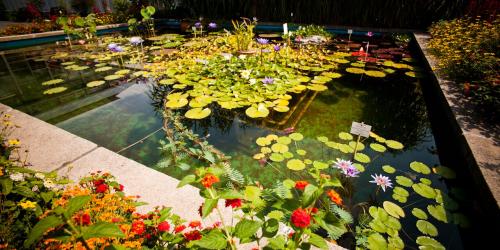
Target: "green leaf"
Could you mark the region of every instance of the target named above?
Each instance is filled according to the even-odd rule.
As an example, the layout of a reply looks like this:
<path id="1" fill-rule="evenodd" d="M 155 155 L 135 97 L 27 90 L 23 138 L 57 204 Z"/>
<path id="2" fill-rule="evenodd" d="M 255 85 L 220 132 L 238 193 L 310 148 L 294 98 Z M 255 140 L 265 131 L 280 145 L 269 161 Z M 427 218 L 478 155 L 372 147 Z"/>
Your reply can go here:
<path id="1" fill-rule="evenodd" d="M 393 236 L 388 238 L 389 248 L 390 249 L 404 249 L 405 246 L 403 241 L 402 240 L 399 236 Z"/>
<path id="2" fill-rule="evenodd" d="M 305 167 L 305 163 L 300 160 L 296 159 L 292 159 L 287 162 L 287 168 L 288 168 L 295 171 L 299 171 L 304 169 Z"/>
<path id="3" fill-rule="evenodd" d="M 271 160 L 275 162 L 281 162 L 285 159 L 283 155 L 284 154 L 276 153 L 272 153 L 269 158 Z"/>
<path id="4" fill-rule="evenodd" d="M 416 225 L 419 231 L 430 236 L 436 236 L 438 235 L 438 231 L 436 227 L 434 225 L 427 221 L 423 220 L 418 220 L 416 223 Z"/>
<path id="5" fill-rule="evenodd" d="M 46 231 L 50 229 L 58 226 L 64 223 L 63 222 L 60 218 L 59 218 L 55 216 L 48 216 L 38 222 L 29 233 L 24 243 L 24 248 L 28 248 L 34 243 L 40 239 Z"/>
<path id="6" fill-rule="evenodd" d="M 329 167 L 328 164 L 324 163 L 320 161 L 314 161 L 313 164 L 314 168 L 318 169 L 319 170 L 327 169 Z"/>
<path id="7" fill-rule="evenodd" d="M 389 174 L 395 173 L 396 169 L 389 165 L 385 165 L 383 166 L 382 167 L 383 171 Z"/>
<path id="8" fill-rule="evenodd" d="M 312 184 L 310 184 L 305 187 L 303 194 L 302 206 L 304 207 L 308 207 L 311 204 L 321 195 L 322 191 Z"/>
<path id="9" fill-rule="evenodd" d="M 196 176 L 194 175 L 186 175 L 179 183 L 177 186 L 177 188 L 180 188 L 188 184 L 192 183 L 196 180 Z"/>
<path id="10" fill-rule="evenodd" d="M 398 186 L 397 186 L 393 189 L 393 193 L 398 194 L 396 195 L 407 197 L 409 196 L 409 192 L 405 189 Z"/>
<path id="11" fill-rule="evenodd" d="M 218 199 L 205 199 L 205 201 L 202 208 L 202 218 L 204 218 L 208 216 L 213 210 L 217 205 L 218 201 Z"/>
<path id="12" fill-rule="evenodd" d="M 0 180 L 0 183 L 2 187 L 2 193 L 3 195 L 7 195 L 12 191 L 13 185 L 13 181 L 9 178 L 5 178 Z"/>
<path id="13" fill-rule="evenodd" d="M 384 222 L 384 224 L 390 228 L 395 229 L 393 230 L 399 231 L 401 228 L 401 224 L 399 220 L 393 217 L 388 217 L 387 221 Z"/>
<path id="14" fill-rule="evenodd" d="M 74 197 L 70 199 L 67 207 L 66 208 L 65 214 L 66 218 L 70 218 L 71 216 L 82 208 L 91 200 L 91 196 L 87 195 L 85 196 L 80 196 Z"/>
<path id="15" fill-rule="evenodd" d="M 386 147 L 378 143 L 371 143 L 370 146 L 371 149 L 377 152 L 378 152 L 382 153 L 386 151 Z"/>
<path id="16" fill-rule="evenodd" d="M 244 219 L 237 223 L 235 227 L 235 231 L 234 235 L 239 238 L 242 239 L 250 238 L 252 236 L 259 230 L 261 226 L 261 222 L 249 220 L 248 219 Z"/>
<path id="17" fill-rule="evenodd" d="M 272 219 L 272 218 L 265 221 L 265 222 L 262 229 L 263 235 L 264 237 L 271 238 L 275 236 L 278 231 L 279 227 L 279 223 L 277 219 Z"/>
<path id="18" fill-rule="evenodd" d="M 404 176 L 396 176 L 396 182 L 401 185 L 407 187 L 411 187 L 413 185 L 413 181 L 409 178 Z"/>
<path id="19" fill-rule="evenodd" d="M 447 179 L 454 179 L 456 178 L 456 174 L 455 171 L 450 168 L 442 166 L 438 166 L 438 167 L 433 168 L 433 172 Z"/>
<path id="20" fill-rule="evenodd" d="M 94 238 L 107 237 L 121 238 L 125 237 L 125 235 L 116 224 L 105 222 L 100 221 L 90 226 L 84 230 L 83 231 L 83 238 L 86 239 Z"/>
<path id="21" fill-rule="evenodd" d="M 289 136 L 292 140 L 296 141 L 300 141 L 303 140 L 304 137 L 303 136 L 301 133 L 296 132 L 289 135 Z"/>
<path id="22" fill-rule="evenodd" d="M 308 242 L 320 249 L 328 249 L 328 247 L 327 243 L 324 238 L 318 235 L 311 232 L 309 235 L 310 236 Z"/>
<path id="23" fill-rule="evenodd" d="M 428 217 L 426 213 L 422 209 L 418 208 L 413 208 L 412 210 L 412 214 L 419 219 L 426 220 Z"/>
<path id="24" fill-rule="evenodd" d="M 375 219 L 381 219 L 379 220 L 383 221 L 387 220 L 388 216 L 388 213 L 383 209 L 375 206 L 371 206 L 369 209 L 369 214 Z"/>
<path id="25" fill-rule="evenodd" d="M 52 198 L 53 198 L 54 194 L 55 193 L 51 191 L 49 192 L 41 192 L 40 195 L 42 199 L 43 199 L 45 203 L 49 203 Z"/>
<path id="26" fill-rule="evenodd" d="M 349 141 L 353 140 L 353 136 L 351 134 L 344 132 L 340 132 L 338 135 L 338 137 L 342 140 Z"/>
<path id="27" fill-rule="evenodd" d="M 405 214 L 402 208 L 396 204 L 389 201 L 384 201 L 383 204 L 384 210 L 390 215 L 396 218 L 404 218 L 405 216 Z"/>
<path id="28" fill-rule="evenodd" d="M 378 219 L 373 219 L 369 224 L 370 227 L 374 230 L 380 233 L 386 233 L 387 231 L 387 225 L 386 227 L 385 223 Z"/>
<path id="29" fill-rule="evenodd" d="M 284 213 L 282 211 L 278 210 L 274 210 L 270 212 L 267 215 L 268 218 L 275 219 L 279 221 L 279 219 L 280 221 L 282 217 L 283 219 Z"/>
<path id="30" fill-rule="evenodd" d="M 367 240 L 368 240 L 368 248 L 371 249 L 382 250 L 386 250 L 387 248 L 387 243 L 386 239 L 380 234 L 378 233 L 374 233 L 370 235 Z"/>
<path id="31" fill-rule="evenodd" d="M 25 186 L 17 186 L 15 187 L 14 187 L 12 192 L 13 192 L 28 198 L 32 198 L 36 196 L 36 193 L 34 192 L 29 188 Z"/>
<path id="32" fill-rule="evenodd" d="M 364 163 L 369 163 L 370 161 L 370 157 L 368 155 L 361 153 L 357 152 L 354 158 L 354 159 L 359 162 Z"/>
<path id="33" fill-rule="evenodd" d="M 436 219 L 443 222 L 447 223 L 448 221 L 445 209 L 444 208 L 442 205 L 435 205 L 437 206 L 432 205 L 428 205 L 427 208 L 428 212 Z"/>
<path id="34" fill-rule="evenodd" d="M 245 194 L 245 199 L 250 201 L 254 201 L 260 199 L 261 190 L 258 187 L 254 186 L 246 186 L 244 194 Z"/>
<path id="35" fill-rule="evenodd" d="M 410 163 L 410 168 L 414 171 L 418 173 L 426 174 L 426 175 L 431 173 L 431 171 L 429 167 L 425 164 L 421 162 L 414 161 Z"/>
<path id="36" fill-rule="evenodd" d="M 221 231 L 217 230 L 213 230 L 208 233 L 208 234 L 204 236 L 199 240 L 195 241 L 194 244 L 201 247 L 201 248 L 208 249 L 225 249 L 227 245 L 227 243 L 226 239 L 224 235 Z"/>
<path id="37" fill-rule="evenodd" d="M 418 248 L 423 249 L 441 250 L 445 250 L 445 247 L 439 242 L 432 238 L 425 236 L 420 236 L 416 239 L 416 243 L 421 246 Z"/>
<path id="38" fill-rule="evenodd" d="M 220 198 L 225 199 L 240 199 L 244 198 L 244 195 L 237 191 L 233 189 L 229 189 L 229 190 L 224 191 L 220 193 Z"/>
<path id="39" fill-rule="evenodd" d="M 400 150 L 404 148 L 403 144 L 400 143 L 400 142 L 393 140 L 386 140 L 385 143 L 388 147 L 393 149 Z"/>
<path id="40" fill-rule="evenodd" d="M 413 184 L 412 187 L 414 191 L 423 197 L 430 199 L 434 199 L 436 197 L 436 193 L 434 189 L 425 184 L 421 183 L 416 183 L 418 184 Z"/>
<path id="41" fill-rule="evenodd" d="M 266 248 L 274 249 L 276 250 L 280 249 L 285 249 L 285 244 L 286 242 L 284 236 L 281 235 L 273 238 L 269 238 L 268 241 L 268 245 L 266 245 Z"/>

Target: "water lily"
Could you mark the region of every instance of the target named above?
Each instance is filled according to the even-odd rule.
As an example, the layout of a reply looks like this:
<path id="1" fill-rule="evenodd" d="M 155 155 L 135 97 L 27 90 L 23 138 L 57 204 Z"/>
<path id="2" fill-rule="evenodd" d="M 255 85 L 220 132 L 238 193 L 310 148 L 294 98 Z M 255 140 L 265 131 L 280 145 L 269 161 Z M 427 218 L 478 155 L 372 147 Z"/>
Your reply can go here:
<path id="1" fill-rule="evenodd" d="M 225 60 L 230 60 L 231 59 L 233 55 L 230 53 L 221 53 L 222 57 L 223 56 Z"/>
<path id="2" fill-rule="evenodd" d="M 359 171 L 357 168 L 355 168 L 352 162 L 348 160 L 338 159 L 336 160 L 338 161 L 334 163 L 334 167 L 340 169 L 344 175 L 345 175 L 349 177 L 358 177 Z"/>
<path id="3" fill-rule="evenodd" d="M 123 52 L 124 50 L 123 48 L 115 43 L 112 43 L 108 45 L 108 49 L 113 52 Z"/>
<path id="4" fill-rule="evenodd" d="M 255 17 L 254 16 L 252 20 L 255 22 L 257 22 L 259 20 Z"/>
<path id="5" fill-rule="evenodd" d="M 278 45 L 274 45 L 273 48 L 275 52 L 279 52 L 281 48 L 280 45 L 276 44 Z"/>
<path id="6" fill-rule="evenodd" d="M 257 80 L 253 78 L 249 80 L 251 86 L 252 85 L 257 83 Z"/>
<path id="7" fill-rule="evenodd" d="M 211 22 L 208 24 L 208 28 L 212 29 L 216 29 L 217 28 L 217 24 L 215 22 Z"/>
<path id="8" fill-rule="evenodd" d="M 259 44 L 264 45 L 268 44 L 269 42 L 269 40 L 264 38 L 258 38 L 256 39 Z"/>
<path id="9" fill-rule="evenodd" d="M 369 31 L 369 33 L 368 31 L 366 35 L 369 37 L 372 37 L 373 36 L 373 32 Z"/>
<path id="10" fill-rule="evenodd" d="M 265 78 L 261 80 L 263 84 L 267 85 L 268 84 L 272 84 L 274 82 L 274 78 L 268 77 L 266 76 Z"/>
<path id="11" fill-rule="evenodd" d="M 136 45 L 140 44 L 144 41 L 141 37 L 135 36 L 136 37 L 131 37 L 129 40 L 132 45 Z"/>
<path id="12" fill-rule="evenodd" d="M 370 176 L 374 179 L 373 180 L 368 182 L 373 183 L 374 183 L 381 187 L 384 192 L 386 187 L 392 187 L 392 184 L 390 179 L 389 178 L 389 177 L 381 175 L 381 174 L 379 175 L 375 174 Z"/>
<path id="13" fill-rule="evenodd" d="M 110 43 L 107 48 L 110 50 L 111 50 L 115 49 L 118 45 L 115 43 Z"/>
<path id="14" fill-rule="evenodd" d="M 200 28 L 202 28 L 202 26 L 201 22 L 196 22 L 194 25 L 195 27 L 199 29 Z"/>
<path id="15" fill-rule="evenodd" d="M 208 64 L 208 61 L 203 59 L 195 59 L 195 62 L 200 63 L 206 65 Z"/>
<path id="16" fill-rule="evenodd" d="M 244 70 L 240 71 L 241 73 L 241 77 L 245 79 L 249 79 L 250 78 L 251 70 Z"/>

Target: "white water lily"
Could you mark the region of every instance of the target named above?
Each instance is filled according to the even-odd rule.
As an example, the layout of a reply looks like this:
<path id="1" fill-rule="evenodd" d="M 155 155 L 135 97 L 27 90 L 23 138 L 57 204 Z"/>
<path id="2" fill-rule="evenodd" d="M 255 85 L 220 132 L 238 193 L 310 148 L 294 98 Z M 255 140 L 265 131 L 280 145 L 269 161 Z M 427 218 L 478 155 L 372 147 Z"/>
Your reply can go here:
<path id="1" fill-rule="evenodd" d="M 238 58 L 242 60 L 246 59 L 247 56 L 243 54 L 241 55 L 239 55 Z"/>
<path id="2" fill-rule="evenodd" d="M 230 53 L 221 53 L 222 57 L 223 56 L 225 60 L 230 60 L 231 59 L 233 55 Z"/>
<path id="3" fill-rule="evenodd" d="M 251 70 L 241 70 L 240 73 L 241 73 L 241 77 L 245 79 L 249 79 L 250 78 Z"/>
<path id="4" fill-rule="evenodd" d="M 15 173 L 10 175 L 10 179 L 14 181 L 24 181 L 25 179 L 23 174 L 21 173 Z"/>
<path id="5" fill-rule="evenodd" d="M 42 181 L 45 177 L 46 176 L 42 173 L 36 173 L 34 176 L 39 179 L 42 179 Z"/>
<path id="6" fill-rule="evenodd" d="M 49 189 L 53 189 L 57 186 L 56 185 L 52 180 L 45 180 L 43 183 L 44 186 Z"/>
<path id="7" fill-rule="evenodd" d="M 249 80 L 251 86 L 252 85 L 257 83 L 257 80 L 253 78 Z"/>

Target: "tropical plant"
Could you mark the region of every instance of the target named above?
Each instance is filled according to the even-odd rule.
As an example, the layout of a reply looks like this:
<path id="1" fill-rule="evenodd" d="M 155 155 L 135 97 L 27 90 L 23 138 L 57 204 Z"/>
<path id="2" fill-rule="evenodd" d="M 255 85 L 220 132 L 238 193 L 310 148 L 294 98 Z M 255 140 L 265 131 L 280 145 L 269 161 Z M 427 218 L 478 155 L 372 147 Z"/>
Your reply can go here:
<path id="1" fill-rule="evenodd" d="M 257 19 L 255 18 L 251 20 L 247 18 L 242 18 L 243 22 L 239 22 L 235 20 L 232 20 L 233 28 L 233 35 L 229 35 L 227 38 L 227 41 L 234 50 L 239 51 L 249 51 L 252 47 L 253 40 L 254 36 L 254 29 L 257 23 Z"/>

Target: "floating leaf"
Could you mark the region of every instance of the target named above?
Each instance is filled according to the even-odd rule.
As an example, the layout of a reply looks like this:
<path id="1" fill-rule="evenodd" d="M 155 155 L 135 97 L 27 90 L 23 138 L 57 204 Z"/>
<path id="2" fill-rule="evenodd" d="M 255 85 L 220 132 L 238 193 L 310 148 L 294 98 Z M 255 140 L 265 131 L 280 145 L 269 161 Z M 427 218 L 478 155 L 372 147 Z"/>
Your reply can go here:
<path id="1" fill-rule="evenodd" d="M 397 186 L 393 189 L 393 193 L 397 194 L 401 196 L 407 197 L 409 196 L 409 192 L 406 190 L 398 186 Z"/>
<path id="2" fill-rule="evenodd" d="M 419 248 L 419 249 L 428 250 L 426 249 L 433 250 L 445 250 L 445 247 L 440 243 L 434 239 L 426 236 L 420 236 L 416 239 L 416 243 L 421 246 Z"/>
<path id="3" fill-rule="evenodd" d="M 276 143 L 274 144 L 273 144 L 271 148 L 273 152 L 279 153 L 283 153 L 288 151 L 289 150 L 287 145 L 285 145 L 280 143 Z"/>
<path id="4" fill-rule="evenodd" d="M 328 141 L 328 138 L 324 136 L 320 136 L 316 138 L 317 140 L 324 143 Z"/>
<path id="5" fill-rule="evenodd" d="M 92 81 L 87 83 L 86 86 L 89 87 L 96 87 L 101 85 L 105 83 L 105 81 L 101 80 L 95 80 L 97 81 Z"/>
<path id="6" fill-rule="evenodd" d="M 442 166 L 439 166 L 432 169 L 434 173 L 435 173 L 447 179 L 455 179 L 456 177 L 456 173 L 450 168 Z"/>
<path id="7" fill-rule="evenodd" d="M 304 169 L 305 167 L 305 163 L 300 160 L 296 159 L 292 159 L 287 162 L 287 168 L 291 169 L 292 170 L 299 171 Z"/>
<path id="8" fill-rule="evenodd" d="M 65 87 L 55 87 L 57 88 L 52 88 L 44 91 L 43 94 L 47 94 L 47 95 L 60 93 L 65 91 L 68 89 Z"/>
<path id="9" fill-rule="evenodd" d="M 306 154 L 307 152 L 305 150 L 299 149 L 295 151 L 297 152 L 296 153 L 301 156 L 307 155 Z"/>
<path id="10" fill-rule="evenodd" d="M 64 82 L 64 80 L 62 79 L 53 79 L 48 81 L 42 82 L 42 84 L 40 85 L 47 86 L 54 85 L 60 83 Z"/>
<path id="11" fill-rule="evenodd" d="M 277 140 L 277 142 L 282 144 L 287 145 L 291 143 L 291 139 L 290 137 L 282 136 L 283 137 L 279 137 Z"/>
<path id="12" fill-rule="evenodd" d="M 245 114 L 246 112 L 246 115 L 252 118 L 261 118 L 266 117 L 269 115 L 269 111 L 262 103 L 257 106 L 258 107 L 252 106 L 246 109 Z"/>
<path id="13" fill-rule="evenodd" d="M 421 162 L 414 161 L 410 163 L 410 168 L 414 171 L 418 173 L 426 174 L 430 174 L 431 171 L 429 167 L 423 163 Z"/>
<path id="14" fill-rule="evenodd" d="M 395 173 L 396 169 L 389 165 L 385 165 L 383 166 L 382 167 L 383 171 L 390 174 Z"/>
<path id="15" fill-rule="evenodd" d="M 182 98 L 178 99 L 173 99 L 166 102 L 165 107 L 174 109 L 183 107 L 187 105 L 188 104 L 188 100 L 185 98 Z"/>
<path id="16" fill-rule="evenodd" d="M 60 65 L 66 66 L 75 64 L 75 62 L 71 61 L 67 62 L 60 63 L 62 64 Z"/>
<path id="17" fill-rule="evenodd" d="M 405 214 L 402 208 L 396 204 L 389 201 L 384 201 L 383 204 L 384 210 L 390 215 L 398 219 L 400 218 L 404 218 L 405 216 Z"/>
<path id="18" fill-rule="evenodd" d="M 350 141 L 353 140 L 353 136 L 349 133 L 344 132 L 340 132 L 338 135 L 338 137 L 342 140 Z"/>
<path id="19" fill-rule="evenodd" d="M 261 147 L 261 153 L 268 154 L 266 153 L 270 153 L 273 151 L 268 147 Z"/>
<path id="20" fill-rule="evenodd" d="M 413 184 L 412 187 L 414 191 L 423 197 L 430 199 L 434 199 L 436 197 L 436 193 L 434 189 L 425 184 L 421 183 L 417 183 L 419 184 Z"/>
<path id="21" fill-rule="evenodd" d="M 362 165 L 358 163 L 354 163 L 353 165 L 358 171 L 363 172 L 365 171 L 365 167 Z"/>
<path id="22" fill-rule="evenodd" d="M 324 72 L 320 75 L 323 75 L 330 78 L 340 78 L 342 75 L 340 73 L 332 72 Z"/>
<path id="23" fill-rule="evenodd" d="M 302 138 L 304 138 L 302 134 L 300 133 L 295 132 L 295 133 L 290 134 L 289 136 L 292 140 L 296 141 L 300 141 L 304 139 Z"/>
<path id="24" fill-rule="evenodd" d="M 387 75 L 383 72 L 381 71 L 367 70 L 369 71 L 365 71 L 365 74 L 372 77 L 377 77 L 382 78 L 380 77 L 384 77 Z"/>
<path id="25" fill-rule="evenodd" d="M 159 81 L 159 84 L 166 85 L 171 85 L 175 84 L 176 80 L 177 79 L 163 79 Z"/>
<path id="26" fill-rule="evenodd" d="M 124 69 L 122 70 L 117 71 L 113 74 L 120 75 L 125 75 L 131 72 L 129 71 L 131 70 L 125 69 Z"/>
<path id="27" fill-rule="evenodd" d="M 307 86 L 307 88 L 314 91 L 318 91 L 318 92 L 327 90 L 328 88 L 327 86 L 319 84 L 311 84 Z"/>
<path id="28" fill-rule="evenodd" d="M 434 225 L 427 221 L 423 220 L 418 220 L 416 223 L 416 225 L 419 231 L 430 236 L 436 236 L 438 235 L 438 231 L 436 227 Z"/>
<path id="29" fill-rule="evenodd" d="M 380 152 L 381 153 L 386 151 L 386 147 L 380 144 L 376 143 L 371 143 L 370 146 L 371 149 L 377 152 Z"/>
<path id="30" fill-rule="evenodd" d="M 125 75 L 107 75 L 109 76 L 105 76 L 104 79 L 108 81 L 115 80 L 121 78 L 125 77 L 123 76 Z"/>
<path id="31" fill-rule="evenodd" d="M 433 182 L 429 179 L 425 178 L 420 178 L 420 182 L 427 185 L 431 185 L 432 183 Z"/>
<path id="32" fill-rule="evenodd" d="M 426 220 L 427 220 L 428 217 L 426 213 L 422 209 L 418 208 L 413 208 L 412 210 L 412 214 L 419 219 Z"/>
<path id="33" fill-rule="evenodd" d="M 110 67 L 111 66 L 103 66 L 105 67 L 100 67 L 95 69 L 95 72 L 103 72 L 108 71 L 114 68 Z"/>
<path id="34" fill-rule="evenodd" d="M 352 73 L 355 74 L 362 74 L 366 71 L 364 69 L 358 68 L 348 67 L 350 68 L 346 68 L 346 72 Z"/>
<path id="35" fill-rule="evenodd" d="M 386 140 L 385 143 L 388 147 L 394 149 L 399 150 L 404 148 L 403 144 L 397 141 L 393 140 Z"/>
<path id="36" fill-rule="evenodd" d="M 372 249 L 385 250 L 387 249 L 387 242 L 385 238 L 381 234 L 377 233 L 372 233 L 367 239 L 368 245 L 368 249 Z"/>
<path id="37" fill-rule="evenodd" d="M 286 152 L 284 152 L 283 155 L 286 159 L 289 159 L 294 157 L 293 153 L 292 153 L 288 151 Z"/>
<path id="38" fill-rule="evenodd" d="M 399 201 L 401 203 L 406 203 L 408 198 L 408 196 L 403 196 L 396 193 L 393 193 L 392 196 L 393 199 Z"/>
<path id="39" fill-rule="evenodd" d="M 258 153 L 254 155 L 253 158 L 254 159 L 259 160 L 265 158 L 265 154 L 263 153 Z"/>
<path id="40" fill-rule="evenodd" d="M 369 163 L 370 161 L 370 157 L 368 155 L 361 153 L 356 153 L 355 157 L 353 158 L 357 161 L 363 163 Z"/>
<path id="41" fill-rule="evenodd" d="M 403 176 L 396 176 L 396 182 L 401 185 L 407 187 L 411 187 L 413 185 L 413 181 L 407 177 Z"/>
<path id="42" fill-rule="evenodd" d="M 443 222 L 447 223 L 448 221 L 445 209 L 444 208 L 442 205 L 428 205 L 427 208 L 428 211 L 430 215 L 431 215 L 436 219 Z"/>
<path id="43" fill-rule="evenodd" d="M 353 153 L 354 151 L 354 149 L 348 145 L 346 144 L 339 143 L 338 146 L 338 148 L 341 152 L 346 153 Z"/>
<path id="44" fill-rule="evenodd" d="M 285 159 L 283 155 L 278 153 L 272 153 L 270 157 L 268 158 L 271 160 L 275 162 L 281 162 L 285 160 L 283 159 Z"/>
<path id="45" fill-rule="evenodd" d="M 361 151 L 365 149 L 365 147 L 363 143 L 361 142 L 351 141 L 350 143 L 349 141 L 349 146 L 354 149 L 356 148 L 354 147 L 357 147 L 357 151 Z"/>
<path id="46" fill-rule="evenodd" d="M 256 143 L 257 145 L 262 146 L 266 146 L 271 144 L 271 140 L 265 137 L 259 137 L 258 139 L 257 137 Z"/>
<path id="47" fill-rule="evenodd" d="M 401 224 L 397 218 L 392 217 L 388 217 L 388 219 L 383 223 L 386 225 L 391 229 L 398 231 L 401 229 Z"/>
<path id="48" fill-rule="evenodd" d="M 194 108 L 189 110 L 185 113 L 185 117 L 186 117 L 190 119 L 202 119 L 207 117 L 211 114 L 211 110 L 208 108 L 203 108 L 205 109 L 199 108 Z"/>
<path id="49" fill-rule="evenodd" d="M 278 112 L 287 112 L 291 109 L 287 106 L 274 106 L 273 109 Z"/>
<path id="50" fill-rule="evenodd" d="M 319 170 L 327 169 L 329 166 L 329 165 L 320 161 L 313 161 L 313 164 L 314 168 L 318 169 Z"/>

